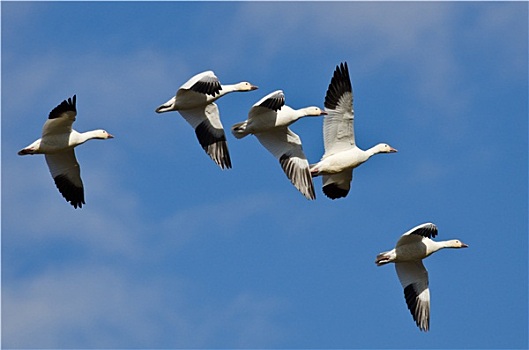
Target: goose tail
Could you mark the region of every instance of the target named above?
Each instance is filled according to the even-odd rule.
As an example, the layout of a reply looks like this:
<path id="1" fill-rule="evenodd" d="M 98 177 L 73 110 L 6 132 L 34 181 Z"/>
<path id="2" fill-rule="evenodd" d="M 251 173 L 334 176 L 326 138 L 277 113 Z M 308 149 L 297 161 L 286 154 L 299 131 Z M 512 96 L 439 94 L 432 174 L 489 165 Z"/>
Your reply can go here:
<path id="1" fill-rule="evenodd" d="M 379 254 L 378 254 L 376 258 L 375 262 L 377 266 L 381 266 L 390 262 L 391 262 L 391 259 L 390 252 L 383 252 Z"/>
<path id="2" fill-rule="evenodd" d="M 247 122 L 245 121 L 243 122 L 237 123 L 232 126 L 231 129 L 232 134 L 238 139 L 239 139 L 243 138 L 249 134 L 246 130 L 247 124 Z"/>

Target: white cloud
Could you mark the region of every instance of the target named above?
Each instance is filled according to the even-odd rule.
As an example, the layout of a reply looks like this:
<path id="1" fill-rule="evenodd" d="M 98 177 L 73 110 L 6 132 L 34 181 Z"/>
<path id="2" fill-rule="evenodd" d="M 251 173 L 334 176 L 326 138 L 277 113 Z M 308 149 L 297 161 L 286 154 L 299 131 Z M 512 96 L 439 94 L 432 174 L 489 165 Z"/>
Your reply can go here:
<path id="1" fill-rule="evenodd" d="M 181 75 L 182 68 L 178 58 L 163 56 L 149 50 L 140 50 L 125 57 L 97 52 L 69 57 L 53 53 L 49 53 L 35 57 L 26 58 L 16 64 L 11 62 L 9 71 L 4 78 L 10 82 L 10 89 L 3 92 L 12 98 L 5 101 L 7 121 L 15 119 L 10 112 L 24 115 L 38 113 L 37 105 L 27 103 L 27 101 L 43 101 L 42 95 L 51 96 L 50 91 L 57 95 L 51 106 L 45 105 L 40 113 L 43 123 L 49 110 L 71 94 L 78 94 L 78 107 L 80 116 L 87 115 L 87 111 L 92 110 L 98 112 L 90 116 L 90 122 L 120 120 L 124 122 L 134 120 L 123 118 L 138 109 L 138 101 L 152 98 L 155 91 L 167 89 L 167 97 L 176 92 L 177 84 L 173 79 Z M 160 97 L 160 103 L 165 101 L 166 95 Z M 156 106 L 149 108 L 153 113 Z M 146 85 L 154 88 L 146 89 Z M 11 59 L 19 60 L 18 56 Z"/>
<path id="2" fill-rule="evenodd" d="M 366 3 L 358 2 L 304 3 L 302 7 L 293 3 L 277 3 L 272 6 L 268 3 L 250 3 L 243 3 L 237 16 L 251 30 L 241 31 L 235 30 L 241 27 L 241 21 L 234 21 L 236 24 L 231 32 L 245 38 L 237 40 L 246 43 L 253 41 L 256 50 L 262 50 L 264 60 L 279 56 L 288 48 L 296 48 L 308 45 L 307 53 L 335 48 L 347 55 L 358 53 L 351 58 L 368 71 L 392 58 L 409 58 L 414 56 L 417 48 L 428 43 L 425 39 L 444 35 L 436 30 L 440 25 L 449 24 L 451 6 L 447 4 L 433 3 Z"/>
<path id="3" fill-rule="evenodd" d="M 273 320 L 282 310 L 278 300 L 241 289 L 227 298 L 218 296 L 184 273 L 165 268 L 157 271 L 155 267 L 169 264 L 174 255 L 188 244 L 203 238 L 205 231 L 209 235 L 234 235 L 241 230 L 240 224 L 271 206 L 271 199 L 252 196 L 224 199 L 177 211 L 161 222 L 148 222 L 141 212 L 141 206 L 134 193 L 120 185 L 120 178 L 101 165 L 90 170 L 84 184 L 90 184 L 90 202 L 82 210 L 73 210 L 58 194 L 44 165 L 39 166 L 41 174 L 29 171 L 37 162 L 45 163 L 42 157 L 16 158 L 28 164 L 9 161 L 5 166 L 3 176 L 4 186 L 3 201 L 10 205 L 3 208 L 3 343 L 5 347 L 98 348 L 137 347 L 165 347 L 172 343 L 176 347 L 209 347 L 226 346 L 270 346 L 280 337 Z M 62 253 L 81 251 L 79 255 L 65 258 L 52 252 L 67 243 Z M 45 256 L 33 255 L 28 266 L 25 251 Z M 207 304 L 197 299 L 197 295 L 208 296 Z M 58 244 L 57 248 L 50 247 L 49 243 Z"/>
<path id="4" fill-rule="evenodd" d="M 88 204 L 82 209 L 74 210 L 60 195 L 46 166 L 43 156 L 27 156 L 13 161 L 4 162 L 3 183 L 6 187 L 3 193 L 3 200 L 11 204 L 4 208 L 3 231 L 4 241 L 19 244 L 26 242 L 38 243 L 51 239 L 70 241 L 82 246 L 87 245 L 94 249 L 133 256 L 136 252 L 131 246 L 130 235 L 138 232 L 143 226 L 136 220 L 138 208 L 132 195 L 127 193 L 112 181 L 117 181 L 95 167 L 91 168 L 97 175 L 86 169 L 82 171 L 91 175 L 85 176 L 86 198 Z M 130 215 L 129 219 L 125 221 L 121 219 Z"/>
<path id="5" fill-rule="evenodd" d="M 20 157 L 10 151 L 3 163 L 3 203 L 9 203 L 3 210 L 3 341 L 5 347 L 50 347 L 54 348 L 77 347 L 164 347 L 172 343 L 176 347 L 217 347 L 217 340 L 227 347 L 242 346 L 270 346 L 280 337 L 272 319 L 281 312 L 277 300 L 248 291 L 238 291 L 226 300 L 217 298 L 184 272 L 169 273 L 170 269 L 145 273 L 157 266 L 170 264 L 171 259 L 189 244 L 205 238 L 204 234 L 222 236 L 229 239 L 243 230 L 243 224 L 267 211 L 276 199 L 266 195 L 248 195 L 217 199 L 174 211 L 164 219 L 154 222 L 143 214 L 138 190 L 123 186 L 123 179 L 129 173 L 116 171 L 113 164 L 123 150 L 115 148 L 110 141 L 88 143 L 78 150 L 86 191 L 87 205 L 82 209 L 74 210 L 58 193 L 42 156 Z M 196 300 L 196 295 L 208 295 L 209 302 L 204 304 Z M 102 157 L 95 157 L 96 149 L 107 150 Z M 24 254 L 32 254 L 29 261 Z M 15 148 L 8 142 L 8 149 Z"/>
<path id="6" fill-rule="evenodd" d="M 511 34 L 524 32 L 519 19 L 521 7 L 516 5 L 484 3 L 411 2 L 353 2 L 305 3 L 301 6 L 294 3 L 250 3 L 242 3 L 238 16 L 251 31 L 230 31 L 241 37 L 238 41 L 259 53 L 258 60 L 265 62 L 289 59 L 283 53 L 309 45 L 308 55 L 315 54 L 320 50 L 329 52 L 321 61 L 334 57 L 349 61 L 350 68 L 353 73 L 353 84 L 360 79 L 368 79 L 375 74 L 391 68 L 395 71 L 390 78 L 393 82 L 395 77 L 406 76 L 404 84 L 398 82 L 394 89 L 409 89 L 408 96 L 414 96 L 420 109 L 433 111 L 427 115 L 415 114 L 413 110 L 399 111 L 411 118 L 436 122 L 437 113 L 442 114 L 444 123 L 441 130 L 446 137 L 459 138 L 469 130 L 461 122 L 461 116 L 469 112 L 477 93 L 484 87 L 469 85 L 467 61 L 460 56 L 467 49 L 471 49 L 471 53 L 486 56 L 490 50 L 488 37 L 502 44 L 492 50 L 505 53 L 499 55 L 502 66 L 499 71 L 526 73 L 525 53 L 519 49 L 527 46 L 520 42 L 520 35 Z M 459 48 L 462 37 L 477 46 L 471 48 Z M 469 20 L 470 16 L 461 16 L 462 11 L 473 11 L 476 21 Z"/>
<path id="7" fill-rule="evenodd" d="M 486 6 L 481 7 L 479 12 L 477 12 L 475 20 L 465 33 L 467 40 L 483 50 L 483 55 L 479 58 L 486 59 L 497 58 L 497 62 L 504 62 L 497 66 L 495 70 L 488 71 L 487 74 L 500 74 L 500 76 L 494 78 L 519 80 L 527 79 L 527 6 L 522 2 L 509 3 L 507 2 L 500 2 L 498 3 L 490 3 Z M 493 46 L 489 45 L 492 41 L 496 44 Z"/>
<path id="8" fill-rule="evenodd" d="M 147 276 L 143 279 L 136 279 L 132 271 L 123 272 L 120 268 L 98 265 L 85 266 L 74 265 L 59 269 L 47 271 L 37 276 L 5 283 L 3 287 L 3 346 L 7 348 L 102 348 L 217 347 L 221 346 L 234 347 L 242 346 L 265 347 L 274 343 L 280 334 L 273 324 L 273 318 L 277 315 L 279 303 L 274 300 L 244 293 L 235 296 L 225 304 L 190 304 L 191 294 L 201 294 L 205 291 L 192 291 L 196 288 L 175 276 Z M 222 338 L 222 345 L 216 342 Z"/>

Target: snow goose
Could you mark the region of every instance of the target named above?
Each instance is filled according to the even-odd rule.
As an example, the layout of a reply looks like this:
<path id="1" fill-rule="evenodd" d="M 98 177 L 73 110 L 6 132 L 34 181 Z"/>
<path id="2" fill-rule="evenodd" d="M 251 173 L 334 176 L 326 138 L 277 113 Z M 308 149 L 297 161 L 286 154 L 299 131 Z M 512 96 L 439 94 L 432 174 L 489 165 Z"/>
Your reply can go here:
<path id="1" fill-rule="evenodd" d="M 194 76 L 181 86 L 174 97 L 156 109 L 157 114 L 172 111 L 178 111 L 184 118 L 194 129 L 199 142 L 203 148 L 213 161 L 223 169 L 232 167 L 227 145 L 224 129 L 220 120 L 218 107 L 214 102 L 219 98 L 229 93 L 236 91 L 249 91 L 256 90 L 258 87 L 246 82 L 241 82 L 236 84 L 222 85 L 215 75 L 213 71 L 205 71 Z"/>
<path id="2" fill-rule="evenodd" d="M 319 116 L 327 113 L 316 107 L 308 107 L 296 110 L 285 105 L 285 97 L 283 91 L 277 90 L 267 95 L 253 105 L 248 114 L 248 120 L 233 125 L 231 129 L 234 136 L 239 139 L 249 134 L 254 134 L 263 146 L 278 159 L 283 170 L 292 183 L 307 199 L 314 200 L 315 196 L 314 187 L 307 159 L 303 151 L 300 137 L 287 127 L 304 116 Z"/>
<path id="3" fill-rule="evenodd" d="M 430 295 L 428 285 L 428 273 L 421 260 L 444 248 L 465 248 L 469 246 L 458 240 L 439 241 L 437 242 L 430 239 L 437 235 L 438 231 L 437 227 L 431 223 L 424 223 L 413 228 L 401 236 L 397 243 L 395 248 L 390 251 L 380 253 L 377 257 L 375 263 L 379 266 L 389 263 L 395 263 L 396 271 L 401 284 L 404 289 L 405 300 L 413 318 L 420 330 L 425 331 L 429 331 L 430 311 Z"/>
<path id="4" fill-rule="evenodd" d="M 43 126 L 42 137 L 18 152 L 18 155 L 23 155 L 44 154 L 48 166 L 55 183 L 59 191 L 67 201 L 75 208 L 81 208 L 84 203 L 84 189 L 80 174 L 80 168 L 75 155 L 74 148 L 82 144 L 91 139 L 108 139 L 114 137 L 106 131 L 101 129 L 80 133 L 72 129 L 72 125 L 76 118 L 77 113 L 76 106 L 76 94 L 73 98 L 69 98 L 58 105 L 49 113 L 49 117 Z"/>
<path id="5" fill-rule="evenodd" d="M 375 154 L 396 152 L 398 151 L 387 144 L 381 143 L 367 150 L 363 150 L 357 147 L 355 140 L 354 129 L 353 93 L 347 65 L 342 63 L 335 70 L 327 91 L 324 106 L 329 115 L 324 118 L 323 132 L 325 152 L 319 163 L 311 165 L 312 176 L 323 175 L 323 191 L 328 198 L 334 199 L 346 197 L 350 189 L 354 168 L 359 166 Z"/>

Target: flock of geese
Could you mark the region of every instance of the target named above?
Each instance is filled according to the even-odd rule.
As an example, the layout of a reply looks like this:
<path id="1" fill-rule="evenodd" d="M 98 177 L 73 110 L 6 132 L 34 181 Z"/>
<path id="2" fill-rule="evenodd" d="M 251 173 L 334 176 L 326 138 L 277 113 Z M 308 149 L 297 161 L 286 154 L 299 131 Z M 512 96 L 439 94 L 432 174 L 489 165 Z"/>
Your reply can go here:
<path id="1" fill-rule="evenodd" d="M 393 153 L 398 151 L 384 142 L 366 150 L 361 149 L 355 144 L 354 126 L 353 93 L 347 63 L 341 63 L 335 70 L 325 97 L 324 110 L 314 106 L 298 109 L 294 109 L 286 105 L 284 91 L 278 90 L 263 97 L 250 108 L 247 120 L 234 124 L 230 129 L 237 140 L 251 134 L 278 160 L 285 174 L 296 188 L 309 200 L 315 200 L 313 177 L 322 176 L 323 193 L 331 199 L 346 197 L 350 189 L 354 169 L 377 153 Z M 110 139 L 114 136 L 102 129 L 80 133 L 72 129 L 77 114 L 75 94 L 52 109 L 42 131 L 42 137 L 18 152 L 19 155 L 44 154 L 49 170 L 60 193 L 75 209 L 85 204 L 84 189 L 74 148 L 92 139 Z M 223 85 L 211 70 L 194 76 L 179 88 L 176 95 L 156 109 L 157 114 L 177 110 L 194 129 L 199 143 L 212 160 L 222 169 L 228 169 L 232 166 L 224 130 L 215 101 L 228 93 L 257 90 L 257 86 L 247 82 L 228 85 Z M 413 318 L 420 330 L 428 332 L 430 320 L 430 295 L 428 285 L 428 273 L 421 260 L 442 248 L 464 248 L 469 246 L 457 240 L 441 241 L 437 242 L 432 240 L 439 232 L 433 223 L 424 223 L 413 228 L 401 236 L 394 249 L 378 254 L 375 262 L 377 266 L 394 262 L 398 277 L 404 290 L 405 300 Z M 310 165 L 303 151 L 301 138 L 288 127 L 303 117 L 325 115 L 323 123 L 324 153 L 319 162 Z"/>

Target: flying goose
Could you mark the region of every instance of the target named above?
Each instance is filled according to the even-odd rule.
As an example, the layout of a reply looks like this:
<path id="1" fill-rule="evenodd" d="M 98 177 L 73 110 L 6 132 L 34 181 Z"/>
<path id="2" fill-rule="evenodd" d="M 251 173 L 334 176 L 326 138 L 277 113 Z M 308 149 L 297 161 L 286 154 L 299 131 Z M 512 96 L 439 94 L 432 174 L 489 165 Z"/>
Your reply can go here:
<path id="1" fill-rule="evenodd" d="M 256 90 L 258 87 L 246 82 L 228 85 L 222 85 L 215 75 L 213 71 L 205 71 L 194 76 L 181 86 L 176 93 L 176 95 L 156 109 L 157 114 L 172 111 L 178 111 L 184 118 L 194 129 L 199 142 L 203 148 L 213 161 L 223 169 L 232 167 L 224 130 L 220 120 L 218 107 L 214 102 L 219 98 L 229 93 L 236 91 L 249 91 Z"/>
<path id="2" fill-rule="evenodd" d="M 55 183 L 59 191 L 67 201 L 75 208 L 81 208 L 85 204 L 84 193 L 84 189 L 80 174 L 80 168 L 75 155 L 74 148 L 79 145 L 91 139 L 108 139 L 114 137 L 106 131 L 101 129 L 80 133 L 72 129 L 72 125 L 76 118 L 77 113 L 76 106 L 76 94 L 73 97 L 63 101 L 50 112 L 48 119 L 43 126 L 42 137 L 18 152 L 18 155 L 23 155 L 44 154 L 48 166 Z"/>
<path id="3" fill-rule="evenodd" d="M 249 134 L 254 134 L 262 145 L 274 156 L 278 159 L 283 170 L 294 186 L 309 200 L 315 200 L 315 194 L 308 161 L 303 151 L 300 137 L 287 127 L 304 116 L 319 116 L 327 113 L 316 107 L 308 107 L 297 110 L 285 105 L 285 97 L 282 90 L 277 90 L 265 96 L 251 107 L 247 120 L 233 125 L 231 129 L 234 136 L 239 139 Z"/>
<path id="4" fill-rule="evenodd" d="M 350 189 L 354 169 L 366 161 L 375 154 L 396 152 L 398 151 L 387 144 L 381 143 L 367 150 L 363 150 L 356 146 L 354 131 L 353 93 L 347 63 L 341 63 L 335 70 L 326 94 L 324 106 L 328 116 L 324 117 L 323 130 L 325 153 L 319 162 L 310 166 L 312 177 L 323 175 L 323 191 L 328 198 L 334 199 L 346 197 Z"/>
<path id="5" fill-rule="evenodd" d="M 389 263 L 395 263 L 396 271 L 401 284 L 404 289 L 404 294 L 407 305 L 416 324 L 421 331 L 428 331 L 430 322 L 430 294 L 428 286 L 428 273 L 421 260 L 444 248 L 465 248 L 469 246 L 458 240 L 439 241 L 437 242 L 430 239 L 437 235 L 438 231 L 437 227 L 432 223 L 424 223 L 413 228 L 401 236 L 397 243 L 395 248 L 390 251 L 380 253 L 376 258 L 375 265 L 380 266 Z"/>

